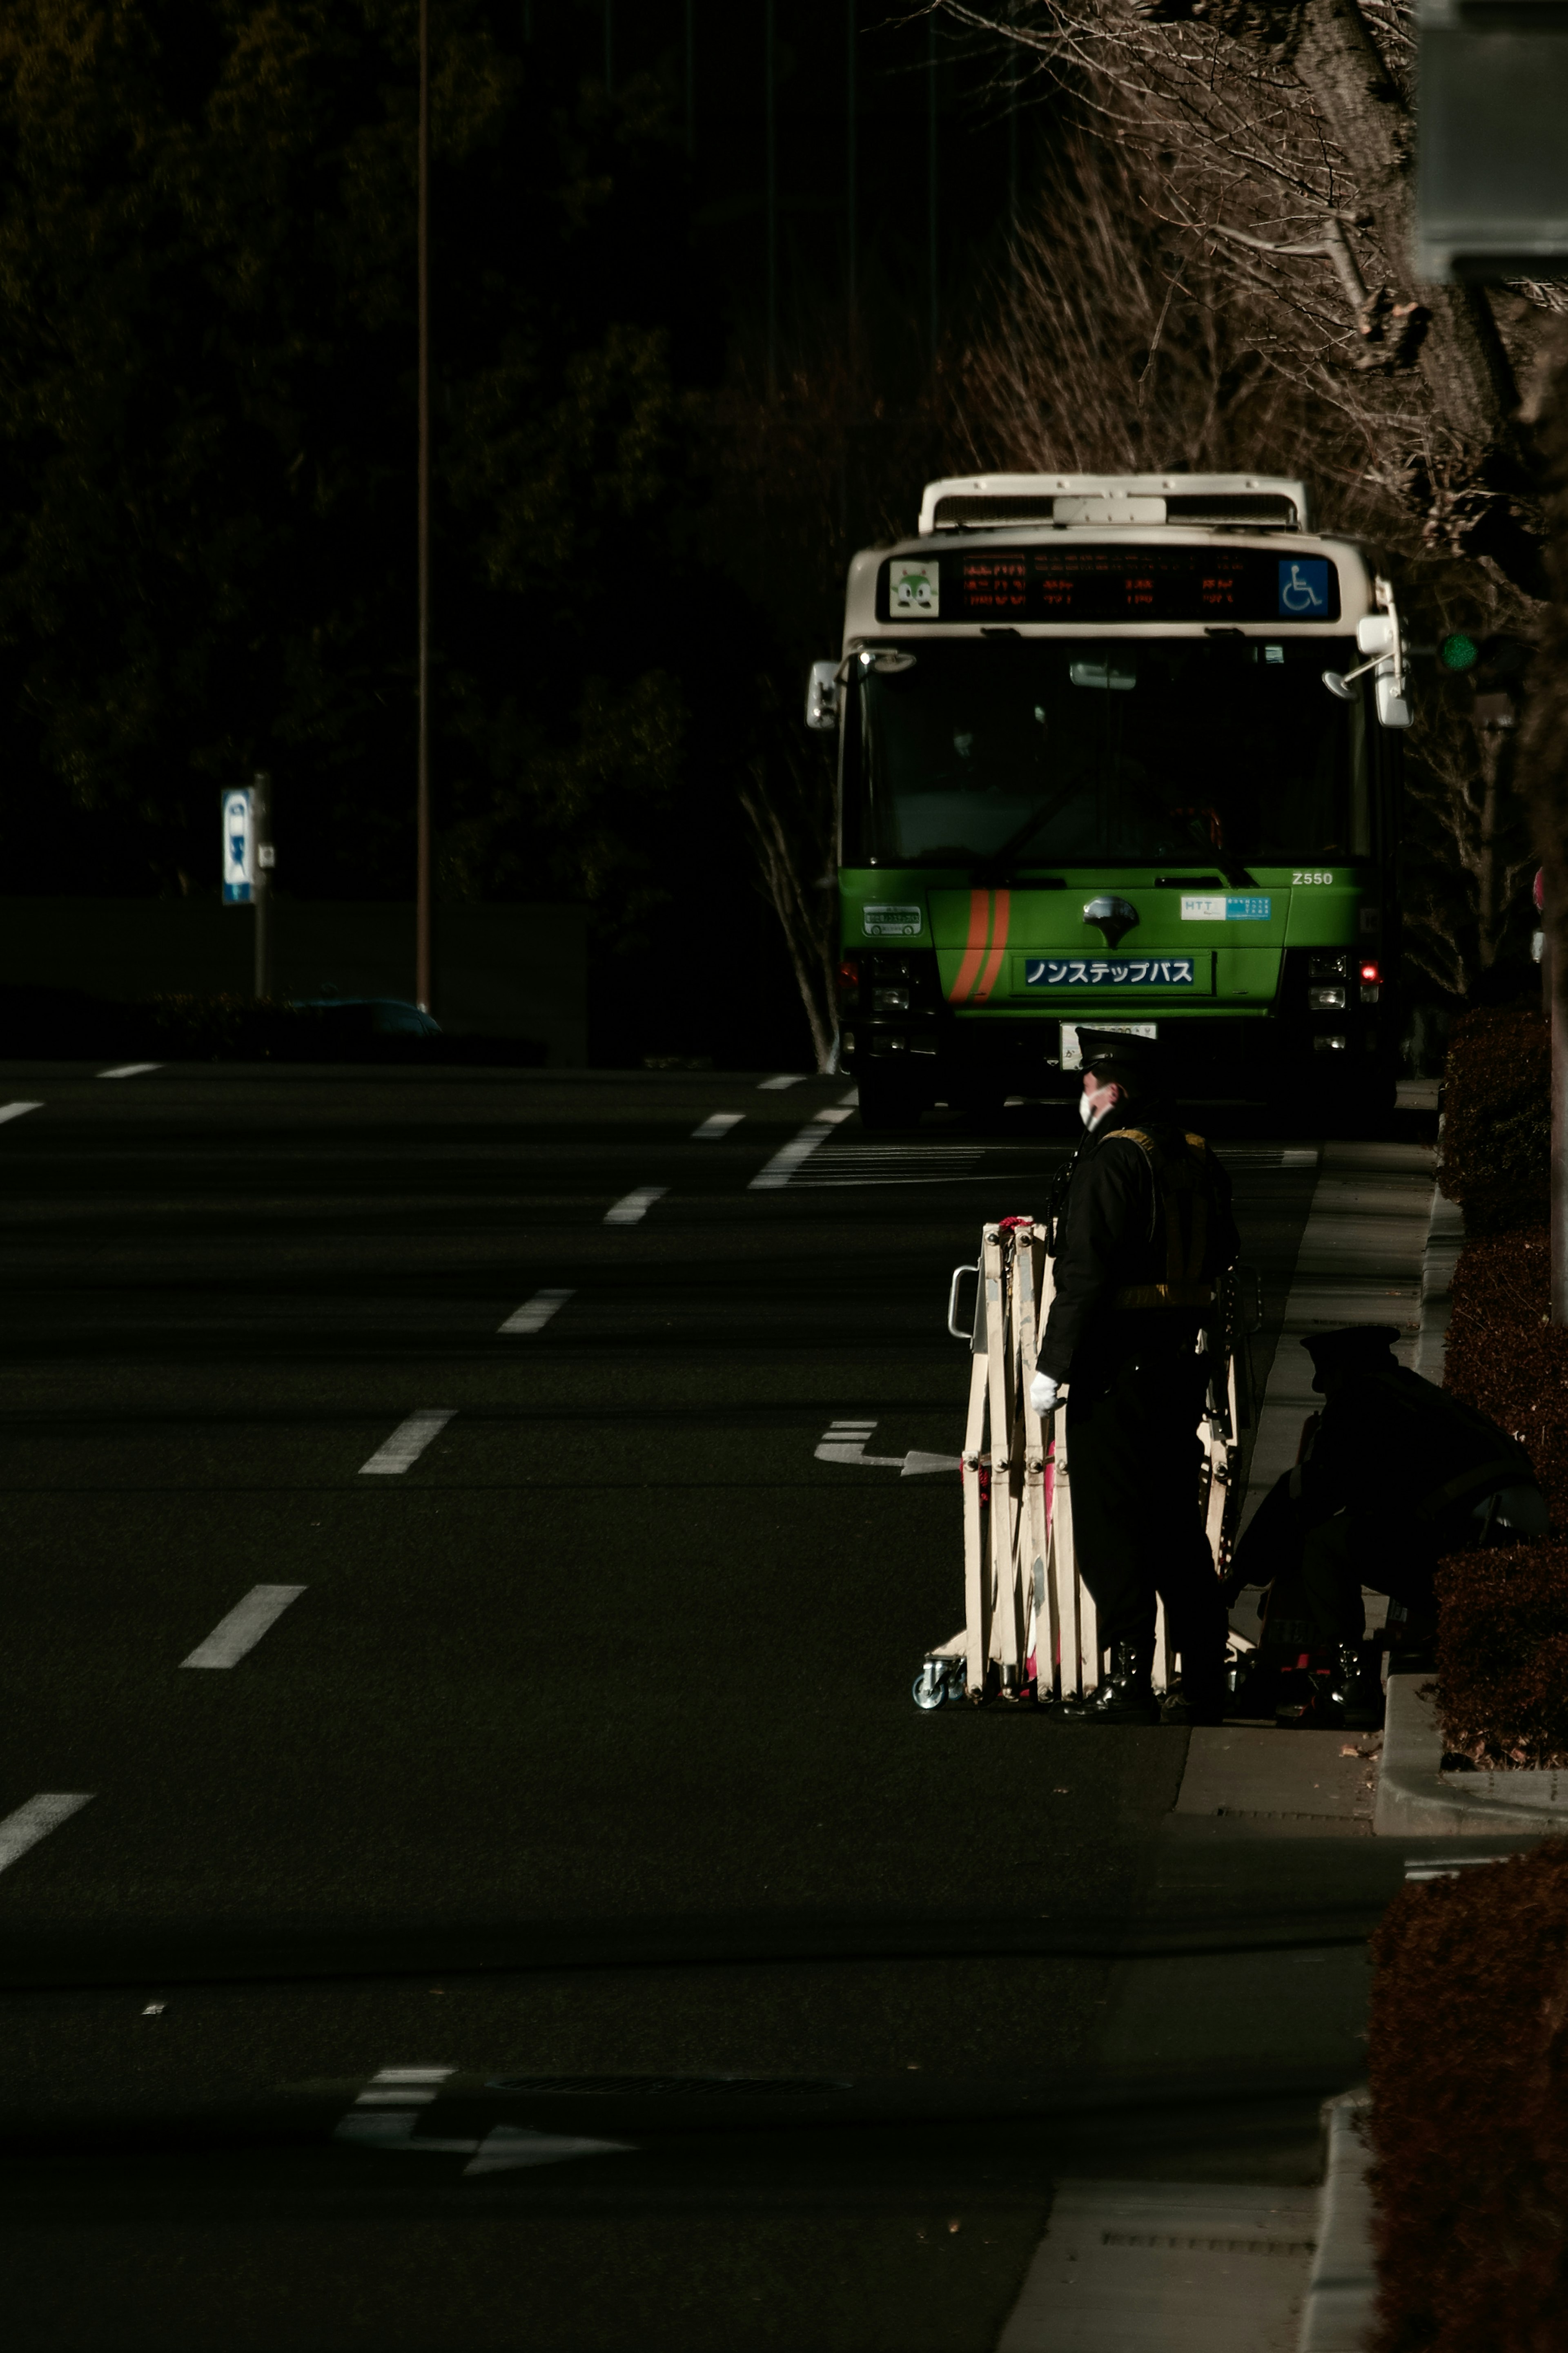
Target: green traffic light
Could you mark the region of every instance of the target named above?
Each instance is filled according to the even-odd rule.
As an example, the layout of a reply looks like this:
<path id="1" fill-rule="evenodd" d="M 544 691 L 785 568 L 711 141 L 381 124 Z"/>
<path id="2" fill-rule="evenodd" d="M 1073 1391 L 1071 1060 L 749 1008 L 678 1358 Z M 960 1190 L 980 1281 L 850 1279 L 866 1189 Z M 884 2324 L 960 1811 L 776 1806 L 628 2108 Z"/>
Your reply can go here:
<path id="1" fill-rule="evenodd" d="M 1464 634 L 1455 634 L 1445 638 L 1439 649 L 1439 659 L 1444 668 L 1456 672 L 1462 672 L 1473 667 L 1479 658 L 1479 647 L 1473 639 Z"/>

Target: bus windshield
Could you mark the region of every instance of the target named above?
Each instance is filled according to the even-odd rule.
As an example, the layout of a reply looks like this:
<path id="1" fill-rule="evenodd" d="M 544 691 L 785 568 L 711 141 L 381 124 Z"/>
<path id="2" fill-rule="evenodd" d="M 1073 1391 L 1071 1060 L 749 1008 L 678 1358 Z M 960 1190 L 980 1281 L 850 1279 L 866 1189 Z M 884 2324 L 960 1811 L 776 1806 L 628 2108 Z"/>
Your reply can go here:
<path id="1" fill-rule="evenodd" d="M 1322 865 L 1372 855 L 1364 704 L 1333 699 L 1321 682 L 1323 670 L 1354 666 L 1354 639 L 1268 640 L 1239 638 L 926 640 L 907 649 L 906 667 L 858 665 L 863 761 L 872 857 L 881 864 L 963 864 L 1003 858 L 1025 865 L 1226 859 L 1237 863 Z"/>

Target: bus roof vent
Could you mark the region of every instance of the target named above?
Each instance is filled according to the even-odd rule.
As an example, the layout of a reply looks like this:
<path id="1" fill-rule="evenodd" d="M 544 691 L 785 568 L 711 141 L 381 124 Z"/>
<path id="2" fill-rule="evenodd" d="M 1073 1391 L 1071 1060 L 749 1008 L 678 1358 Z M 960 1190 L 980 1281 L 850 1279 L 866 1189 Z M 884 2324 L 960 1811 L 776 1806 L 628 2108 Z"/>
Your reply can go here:
<path id="1" fill-rule="evenodd" d="M 1114 524 L 1305 529 L 1310 528 L 1305 485 L 1297 480 L 1237 475 L 1171 474 L 1120 477 L 1082 475 L 993 475 L 940 480 L 924 487 L 919 533 L 957 529 L 995 529 L 1022 524 L 1092 525 Z"/>

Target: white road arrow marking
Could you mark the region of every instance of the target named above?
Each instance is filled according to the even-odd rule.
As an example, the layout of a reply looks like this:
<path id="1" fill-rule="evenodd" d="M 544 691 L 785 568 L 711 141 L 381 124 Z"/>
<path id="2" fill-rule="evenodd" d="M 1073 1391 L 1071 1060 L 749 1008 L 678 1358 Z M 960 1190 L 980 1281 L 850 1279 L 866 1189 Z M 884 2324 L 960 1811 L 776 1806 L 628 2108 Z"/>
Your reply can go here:
<path id="1" fill-rule="evenodd" d="M 601 2154 L 631 2151 L 636 2144 L 543 2132 L 526 2126 L 500 2124 L 479 2137 L 413 2137 L 424 2106 L 435 2102 L 452 2068 L 405 2067 L 384 2069 L 360 2094 L 354 2105 L 334 2127 L 334 2137 L 352 2145 L 400 2153 L 464 2154 L 472 2160 L 463 2170 L 466 2176 L 565 2161 Z"/>
<path id="2" fill-rule="evenodd" d="M 815 1450 L 815 1459 L 846 1466 L 897 1468 L 902 1476 L 920 1476 L 958 1470 L 958 1458 L 914 1450 L 900 1457 L 868 1456 L 864 1450 L 877 1425 L 874 1421 L 836 1421 Z"/>
<path id="3" fill-rule="evenodd" d="M 608 2153 L 629 2152 L 636 2144 L 583 2137 L 558 2135 L 503 2124 L 493 2127 L 481 2142 L 472 2161 L 463 2169 L 465 2177 L 522 2167 L 533 2167 Z"/>

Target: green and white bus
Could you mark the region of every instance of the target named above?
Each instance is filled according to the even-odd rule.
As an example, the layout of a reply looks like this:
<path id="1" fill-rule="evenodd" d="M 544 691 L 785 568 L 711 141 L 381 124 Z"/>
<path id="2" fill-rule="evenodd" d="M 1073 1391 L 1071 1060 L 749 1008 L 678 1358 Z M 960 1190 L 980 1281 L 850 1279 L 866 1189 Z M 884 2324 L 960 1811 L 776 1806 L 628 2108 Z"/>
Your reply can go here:
<path id="1" fill-rule="evenodd" d="M 1266 1098 L 1364 1113 L 1391 1102 L 1396 1061 L 1398 731 L 1409 723 L 1405 651 L 1393 591 L 1353 542 L 1313 534 L 1303 485 L 1273 478 L 1176 474 L 1130 478 L 994 475 L 929 484 L 914 538 L 858 554 L 849 571 L 842 657 L 813 666 L 806 722 L 839 735 L 840 1053 L 868 1126 L 906 1124 L 935 1103 L 977 1109 L 1078 1091 L 1077 1024 L 1131 1024 L 1164 1039 L 1184 1095 Z"/>

